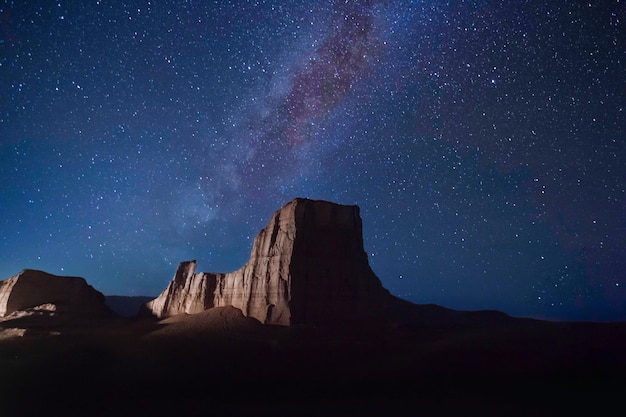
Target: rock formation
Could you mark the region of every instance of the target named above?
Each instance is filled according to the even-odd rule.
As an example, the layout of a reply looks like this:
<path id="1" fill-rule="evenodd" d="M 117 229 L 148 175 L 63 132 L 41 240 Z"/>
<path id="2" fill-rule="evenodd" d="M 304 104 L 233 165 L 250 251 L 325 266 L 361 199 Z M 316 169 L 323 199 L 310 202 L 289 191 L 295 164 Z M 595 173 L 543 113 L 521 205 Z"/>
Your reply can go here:
<path id="1" fill-rule="evenodd" d="M 369 266 L 367 256 L 363 248 L 362 225 L 358 207 L 305 199 L 294 199 L 274 214 L 269 223 L 256 237 L 249 261 L 237 271 L 225 274 L 215 273 L 195 273 L 196 261 L 181 262 L 173 279 L 164 292 L 145 306 L 148 311 L 159 318 L 184 313 L 197 313 L 213 307 L 233 306 L 241 310 L 244 315 L 255 318 L 263 323 L 286 325 L 305 323 L 312 324 L 340 322 L 375 318 L 382 314 L 391 298 Z"/>
<path id="2" fill-rule="evenodd" d="M 54 305 L 56 310 L 69 313 L 76 313 L 84 315 L 102 315 L 110 313 L 104 302 L 104 295 L 86 283 L 84 278 L 76 277 L 57 276 L 42 271 L 26 269 L 15 276 L 0 282 L 0 317 L 7 316 L 15 312 L 32 308 L 46 304 Z"/>

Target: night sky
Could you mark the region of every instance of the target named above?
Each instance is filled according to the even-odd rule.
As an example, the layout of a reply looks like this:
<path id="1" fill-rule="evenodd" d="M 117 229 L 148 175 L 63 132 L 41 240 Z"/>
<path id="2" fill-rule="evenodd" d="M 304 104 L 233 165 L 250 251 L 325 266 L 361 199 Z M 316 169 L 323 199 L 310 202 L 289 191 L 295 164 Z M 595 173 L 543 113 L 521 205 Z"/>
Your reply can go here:
<path id="1" fill-rule="evenodd" d="M 23 1 L 0 2 L 0 280 L 29 268 L 82 277 L 104 294 L 157 295 L 166 287 L 180 261 L 197 259 L 201 271 L 231 272 L 247 261 L 254 237 L 278 208 L 297 196 L 361 206 L 365 245 L 372 268 L 391 293 L 416 303 L 435 303 L 456 309 L 497 309 L 513 315 L 563 320 L 626 320 L 626 2 L 622 1 L 314 1 Z"/>

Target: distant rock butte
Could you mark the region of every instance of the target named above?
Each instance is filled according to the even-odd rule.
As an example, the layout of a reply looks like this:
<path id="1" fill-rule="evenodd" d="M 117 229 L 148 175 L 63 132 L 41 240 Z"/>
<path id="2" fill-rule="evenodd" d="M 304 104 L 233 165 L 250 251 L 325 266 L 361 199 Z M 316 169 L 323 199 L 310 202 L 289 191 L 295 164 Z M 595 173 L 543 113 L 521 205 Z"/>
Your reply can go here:
<path id="1" fill-rule="evenodd" d="M 256 237 L 249 260 L 241 269 L 230 273 L 195 273 L 196 261 L 181 262 L 173 279 L 163 293 L 145 305 L 144 310 L 160 318 L 183 313 L 198 313 L 210 308 L 232 306 L 240 309 L 245 316 L 254 318 L 265 324 L 291 325 L 296 324 L 321 324 L 378 318 L 393 299 L 370 268 L 363 246 L 362 225 L 358 207 L 298 198 L 288 203 L 274 214 L 269 223 Z"/>
<path id="2" fill-rule="evenodd" d="M 137 316 L 142 306 L 147 302 L 153 299 L 155 296 L 128 296 L 106 295 L 105 300 L 106 305 L 115 313 L 120 316 L 127 317 L 133 317 Z"/>
<path id="3" fill-rule="evenodd" d="M 92 316 L 109 314 L 110 310 L 105 306 L 103 294 L 93 288 L 83 278 L 75 277 L 56 276 L 42 271 L 26 269 L 15 276 L 0 282 L 0 317 L 5 317 L 15 312 L 29 309 L 46 304 L 51 305 L 63 312 Z"/>

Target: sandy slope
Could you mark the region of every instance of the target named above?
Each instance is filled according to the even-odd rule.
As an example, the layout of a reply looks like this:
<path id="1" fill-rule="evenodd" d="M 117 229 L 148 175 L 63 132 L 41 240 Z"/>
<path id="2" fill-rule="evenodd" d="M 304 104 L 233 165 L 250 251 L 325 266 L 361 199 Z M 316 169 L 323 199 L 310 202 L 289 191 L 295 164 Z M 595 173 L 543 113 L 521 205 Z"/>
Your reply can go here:
<path id="1" fill-rule="evenodd" d="M 183 314 L 164 319 L 158 323 L 163 327 L 151 333 L 150 337 L 200 336 L 206 333 L 212 334 L 217 333 L 229 333 L 240 332 L 252 329 L 258 329 L 262 324 L 256 319 L 244 316 L 241 311 L 233 307 L 217 307 L 195 314 Z"/>
<path id="2" fill-rule="evenodd" d="M 221 415 L 323 416 L 341 415 L 540 415 L 614 415 L 613 407 L 620 407 L 626 387 L 626 324 L 553 323 L 488 317 L 439 320 L 396 324 L 356 325 L 325 328 L 264 326 L 231 308 L 211 309 L 197 315 L 181 315 L 161 321 L 112 319 L 87 322 L 57 322 L 49 329 L 40 320 L 23 336 L 0 341 L 0 414 L 4 417 L 31 415 L 149 416 Z M 55 337 L 45 336 L 52 330 L 59 332 Z"/>

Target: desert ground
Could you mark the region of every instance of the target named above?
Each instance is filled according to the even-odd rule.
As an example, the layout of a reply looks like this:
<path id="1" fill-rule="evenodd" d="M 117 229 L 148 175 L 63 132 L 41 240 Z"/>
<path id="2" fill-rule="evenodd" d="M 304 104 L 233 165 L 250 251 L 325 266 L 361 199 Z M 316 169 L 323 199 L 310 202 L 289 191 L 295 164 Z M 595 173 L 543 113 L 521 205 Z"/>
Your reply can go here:
<path id="1" fill-rule="evenodd" d="M 1 417 L 50 415 L 79 416 L 294 416 L 373 415 L 396 416 L 443 415 L 520 416 L 589 415 L 622 415 L 626 388 L 626 323 L 558 323 L 524 319 L 513 319 L 496 312 L 470 313 L 453 312 L 436 306 L 415 306 L 406 311 L 407 320 L 392 322 L 345 323 L 325 326 L 267 326 L 244 316 L 234 307 L 216 308 L 194 315 L 181 315 L 162 320 L 139 318 L 84 319 L 42 314 L 5 319 L 0 325 L 0 413 Z"/>

